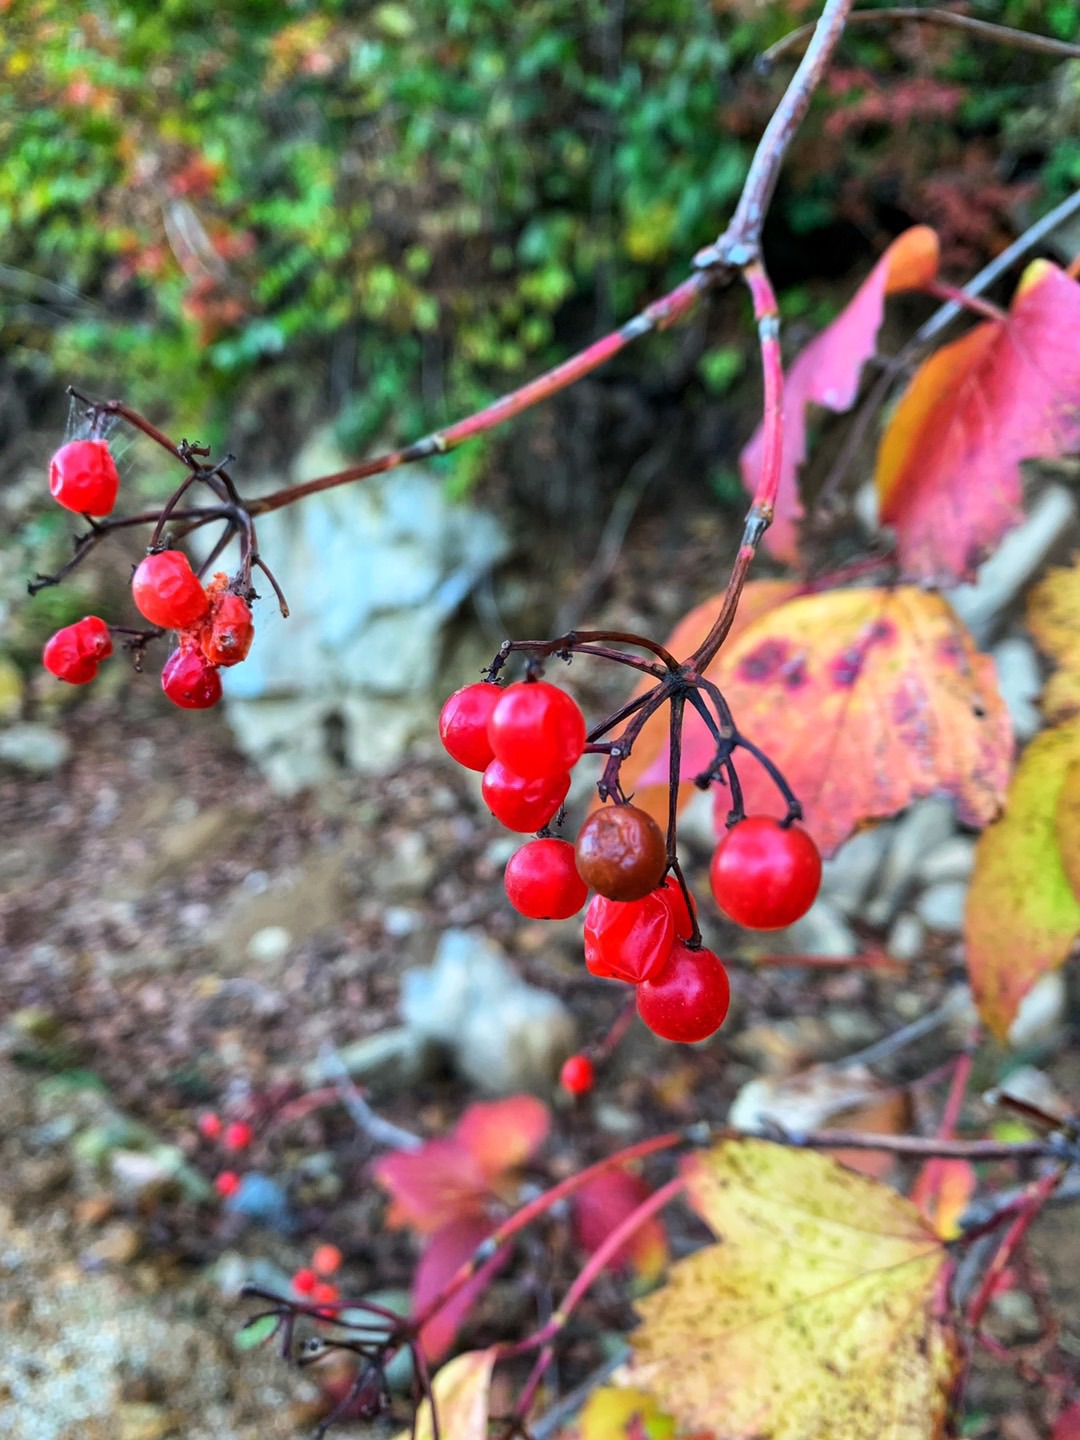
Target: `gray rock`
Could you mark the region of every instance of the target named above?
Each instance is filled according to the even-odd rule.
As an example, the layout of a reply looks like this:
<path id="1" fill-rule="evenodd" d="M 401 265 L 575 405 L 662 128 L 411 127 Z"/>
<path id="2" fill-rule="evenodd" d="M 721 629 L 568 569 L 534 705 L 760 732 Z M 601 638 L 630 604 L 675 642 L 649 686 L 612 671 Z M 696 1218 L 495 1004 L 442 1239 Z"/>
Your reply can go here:
<path id="1" fill-rule="evenodd" d="M 968 880 L 973 873 L 976 843 L 974 837 L 956 834 L 926 854 L 916 870 L 916 878 L 924 884 L 930 885 L 938 882 Z"/>
<path id="2" fill-rule="evenodd" d="M 1036 703 L 1042 688 L 1042 677 L 1034 646 L 1024 637 L 1016 636 L 1005 639 L 994 648 L 992 656 L 996 667 L 999 691 L 1008 709 L 1016 737 L 1022 741 L 1030 740 L 1042 727 L 1042 718 Z"/>
<path id="3" fill-rule="evenodd" d="M 323 1057 L 307 1067 L 306 1080 L 311 1088 L 333 1083 L 342 1065 L 351 1079 L 357 1081 L 375 1097 L 399 1094 L 430 1077 L 438 1066 L 440 1049 L 431 1036 L 408 1024 L 381 1031 L 344 1046 L 336 1052 L 332 1065 Z"/>
<path id="4" fill-rule="evenodd" d="M 1039 1051 L 1050 1047 L 1058 1041 L 1065 1018 L 1067 998 L 1065 981 L 1061 971 L 1053 971 L 1041 977 L 1021 1001 L 1017 1014 L 1008 1032 L 1008 1042 L 1013 1049 Z"/>
<path id="5" fill-rule="evenodd" d="M 892 837 L 892 828 L 887 822 L 858 833 L 843 844 L 833 857 L 823 863 L 821 896 L 846 915 L 853 916 L 858 914 L 871 889 Z"/>
<path id="6" fill-rule="evenodd" d="M 50 774 L 64 764 L 70 753 L 70 742 L 63 734 L 44 725 L 32 723 L 20 723 L 9 726 L 0 732 L 0 766 L 4 765 L 33 774 Z"/>
<path id="7" fill-rule="evenodd" d="M 257 963 L 271 964 L 280 962 L 285 958 L 292 944 L 292 934 L 283 926 L 273 925 L 261 928 L 252 935 L 247 944 L 246 951 L 248 958 Z"/>
<path id="8" fill-rule="evenodd" d="M 224 1206 L 226 1213 L 244 1218 L 254 1223 L 288 1234 L 295 1232 L 297 1224 L 283 1186 L 271 1177 L 257 1171 L 250 1171 L 241 1177 L 239 1188 L 225 1200 Z"/>
<path id="9" fill-rule="evenodd" d="M 925 942 L 925 926 L 918 916 L 910 912 L 902 912 L 895 920 L 890 930 L 886 946 L 889 956 L 901 962 L 906 962 L 916 959 L 922 950 Z"/>
<path id="10" fill-rule="evenodd" d="M 927 888 L 919 897 L 916 903 L 916 913 L 928 928 L 949 933 L 958 933 L 962 930 L 968 890 L 968 884 L 964 881 L 941 881 Z"/>
<path id="11" fill-rule="evenodd" d="M 889 924 L 909 891 L 918 866 L 924 855 L 952 836 L 956 829 L 951 801 L 944 797 L 932 796 L 915 802 L 893 827 L 892 839 L 871 900 L 865 908 L 865 917 L 873 925 L 883 927 Z"/>
<path id="12" fill-rule="evenodd" d="M 770 947 L 778 953 L 803 954 L 834 958 L 850 958 L 859 953 L 859 942 L 841 912 L 826 900 L 819 898 L 800 920 L 775 935 L 775 945 Z"/>

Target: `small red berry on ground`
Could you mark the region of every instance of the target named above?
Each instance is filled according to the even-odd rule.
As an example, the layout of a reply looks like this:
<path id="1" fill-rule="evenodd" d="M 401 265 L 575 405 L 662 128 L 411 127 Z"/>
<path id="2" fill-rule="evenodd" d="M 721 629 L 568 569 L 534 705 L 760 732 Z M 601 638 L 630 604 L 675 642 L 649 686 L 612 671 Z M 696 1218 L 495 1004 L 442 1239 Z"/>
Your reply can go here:
<path id="1" fill-rule="evenodd" d="M 730 986 L 725 968 L 717 956 L 707 949 L 692 950 L 681 941 L 676 941 L 666 965 L 637 989 L 637 1007 L 640 1018 L 657 1035 L 670 1041 L 692 1043 L 706 1039 L 720 1027 L 728 1012 L 730 1001 Z"/>
<path id="2" fill-rule="evenodd" d="M 747 928 L 763 930 L 781 929 L 795 922 L 809 910 L 818 893 L 822 873 L 821 858 L 814 840 L 801 828 L 785 826 L 770 816 L 748 816 L 730 829 L 716 847 L 710 869 L 711 889 L 719 907 L 730 919 Z"/>
<path id="3" fill-rule="evenodd" d="M 587 898 L 587 886 L 578 873 L 573 846 L 567 841 L 551 837 L 545 837 L 528 842 L 511 857 L 505 869 L 504 880 L 507 897 L 516 910 L 531 919 L 564 919 L 578 913 Z"/>
<path id="4" fill-rule="evenodd" d="M 340 1292 L 337 1286 L 325 1281 L 319 1281 L 314 1286 L 310 1294 L 311 1302 L 318 1306 L 327 1308 L 332 1314 L 337 1307 L 337 1303 L 340 1298 Z"/>
<path id="5" fill-rule="evenodd" d="M 95 616 L 88 616 L 56 632 L 45 645 L 42 658 L 45 668 L 57 678 L 72 684 L 85 684 L 95 678 L 99 661 L 111 655 L 113 649 L 111 636 L 105 622 Z"/>
<path id="6" fill-rule="evenodd" d="M 310 1268 L 302 1267 L 295 1272 L 292 1278 L 292 1287 L 299 1295 L 310 1295 L 318 1282 L 318 1278 L 314 1270 Z"/>
<path id="7" fill-rule="evenodd" d="M 194 573 L 186 555 L 178 550 L 167 550 L 147 555 L 137 567 L 132 580 L 132 596 L 137 609 L 151 623 L 166 629 L 178 630 L 193 626 L 207 614 L 210 602 L 202 583 Z"/>
<path id="8" fill-rule="evenodd" d="M 576 1054 L 569 1057 L 562 1067 L 560 1074 L 560 1083 L 563 1089 L 572 1096 L 580 1096 L 591 1092 L 595 1083 L 595 1071 L 591 1060 L 583 1054 Z"/>
<path id="9" fill-rule="evenodd" d="M 223 1122 L 218 1114 L 209 1111 L 200 1113 L 196 1122 L 199 1133 L 206 1139 L 211 1141 L 219 1139 L 223 1130 Z"/>
<path id="10" fill-rule="evenodd" d="M 106 443 L 101 440 L 84 439 L 71 441 L 55 452 L 50 463 L 49 485 L 52 496 L 61 506 L 73 512 L 99 517 L 108 515 L 115 505 L 119 486 L 119 477 L 115 463 Z"/>
<path id="11" fill-rule="evenodd" d="M 638 901 L 616 902 L 596 895 L 590 903 L 584 921 L 584 945 L 586 966 L 592 974 L 636 984 L 655 974 L 668 960 L 674 941 L 674 921 L 671 908 L 658 893 L 653 892 Z"/>
<path id="12" fill-rule="evenodd" d="M 631 901 L 641 899 L 661 884 L 667 867 L 666 841 L 662 830 L 648 813 L 630 804 L 605 805 L 586 820 L 579 833 L 576 845 L 578 871 L 588 886 L 604 897 L 616 901 Z"/>
<path id="13" fill-rule="evenodd" d="M 341 1250 L 335 1245 L 327 1243 L 318 1246 L 312 1254 L 311 1265 L 317 1275 L 325 1278 L 334 1274 L 340 1269 L 343 1259 Z"/>
<path id="14" fill-rule="evenodd" d="M 509 829 L 519 833 L 535 832 L 548 824 L 559 810 L 569 790 L 570 778 L 568 772 L 540 778 L 527 778 L 511 770 L 497 758 L 485 770 L 482 785 L 483 798 L 494 817 Z"/>
<path id="15" fill-rule="evenodd" d="M 226 1198 L 232 1195 L 238 1190 L 240 1183 L 240 1177 L 235 1171 L 228 1170 L 220 1172 L 215 1178 L 213 1187 L 221 1197 Z"/>
<path id="16" fill-rule="evenodd" d="M 205 660 L 211 665 L 228 667 L 242 662 L 246 657 L 252 644 L 254 630 L 251 610 L 241 596 L 230 591 L 213 597 L 207 624 L 200 630 L 200 647 Z"/>
<path id="17" fill-rule="evenodd" d="M 542 681 L 514 683 L 504 690 L 488 721 L 488 737 L 495 757 L 517 774 L 532 779 L 551 777 L 570 770 L 582 756 L 586 737 L 585 718 L 574 699 L 558 687 Z"/>
<path id="18" fill-rule="evenodd" d="M 480 772 L 485 771 L 495 757 L 488 736 L 488 723 L 495 707 L 505 692 L 501 686 L 490 682 L 475 682 L 454 692 L 443 705 L 439 721 L 439 734 L 444 747 L 453 759 L 466 768 Z"/>
<path id="19" fill-rule="evenodd" d="M 241 1151 L 247 1148 L 251 1144 L 254 1133 L 250 1124 L 242 1121 L 233 1121 L 225 1126 L 222 1135 L 222 1143 L 227 1150 L 236 1151 Z"/>
<path id="20" fill-rule="evenodd" d="M 162 688 L 167 697 L 180 708 L 197 709 L 210 708 L 221 700 L 222 690 L 220 676 L 216 667 L 207 664 L 202 655 L 193 650 L 183 648 L 173 652 L 166 662 L 162 674 Z"/>

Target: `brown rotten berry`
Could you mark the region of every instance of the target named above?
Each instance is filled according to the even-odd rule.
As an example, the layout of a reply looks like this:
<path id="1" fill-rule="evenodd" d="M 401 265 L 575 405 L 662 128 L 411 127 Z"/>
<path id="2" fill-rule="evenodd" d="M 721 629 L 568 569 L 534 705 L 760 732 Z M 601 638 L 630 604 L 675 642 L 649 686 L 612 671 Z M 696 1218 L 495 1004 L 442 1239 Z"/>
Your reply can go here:
<path id="1" fill-rule="evenodd" d="M 591 814 L 582 827 L 576 843 L 576 864 L 581 878 L 598 894 L 612 901 L 634 901 L 642 899 L 661 884 L 667 868 L 666 843 L 661 829 L 648 813 L 632 805 L 620 804 L 605 807 Z"/>

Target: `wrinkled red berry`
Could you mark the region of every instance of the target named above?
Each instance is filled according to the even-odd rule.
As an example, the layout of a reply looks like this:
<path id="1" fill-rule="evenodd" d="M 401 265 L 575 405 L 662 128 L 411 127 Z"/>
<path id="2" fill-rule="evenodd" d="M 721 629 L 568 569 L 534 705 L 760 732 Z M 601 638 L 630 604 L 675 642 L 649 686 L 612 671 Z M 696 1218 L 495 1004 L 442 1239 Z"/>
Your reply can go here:
<path id="1" fill-rule="evenodd" d="M 640 900 L 620 903 L 596 895 L 589 904 L 584 923 L 584 945 L 586 966 L 592 974 L 636 984 L 656 973 L 666 962 L 674 942 L 674 921 L 671 908 L 658 892 L 652 892 Z"/>
<path id="2" fill-rule="evenodd" d="M 648 813 L 630 804 L 605 805 L 593 813 L 583 824 L 576 842 L 577 869 L 585 883 L 600 895 L 615 901 L 631 901 L 640 899 L 659 886 L 667 868 L 666 840 L 661 829 Z"/>
<path id="3" fill-rule="evenodd" d="M 140 613 L 153 624 L 168 629 L 180 630 L 192 626 L 207 614 L 210 602 L 203 585 L 193 571 L 186 555 L 178 550 L 167 550 L 147 555 L 136 569 L 132 582 L 133 600 Z"/>
<path id="4" fill-rule="evenodd" d="M 569 771 L 582 756 L 586 737 L 586 726 L 583 714 L 573 698 L 558 687 L 542 681 L 514 683 L 504 690 L 489 719 L 488 736 L 494 756 L 515 773 L 526 778 L 546 778 Z"/>
<path id="5" fill-rule="evenodd" d="M 562 1067 L 560 1074 L 560 1083 L 563 1089 L 573 1096 L 578 1096 L 591 1092 L 595 1083 L 595 1073 L 593 1064 L 587 1056 L 579 1053 L 569 1057 Z"/>
<path id="6" fill-rule="evenodd" d="M 667 962 L 660 971 L 638 986 L 636 999 L 639 1017 L 658 1037 L 677 1042 L 692 1043 L 706 1039 L 720 1027 L 728 1012 L 730 1001 L 730 988 L 726 970 L 719 958 L 709 949 L 692 950 L 681 941 L 676 941 Z"/>
<path id="7" fill-rule="evenodd" d="M 719 908 L 736 923 L 751 929 L 769 930 L 786 927 L 802 917 L 812 905 L 820 887 L 822 867 L 818 848 L 807 832 L 794 826 L 785 826 L 771 816 L 748 816 L 729 829 L 717 846 L 710 867 L 711 888 Z"/>
<path id="8" fill-rule="evenodd" d="M 570 787 L 570 775 L 565 773 L 539 778 L 524 778 L 496 759 L 485 770 L 482 785 L 482 795 L 492 814 L 509 829 L 521 833 L 537 831 L 550 822 L 561 806 Z"/>
<path id="9" fill-rule="evenodd" d="M 688 906 L 686 897 L 675 875 L 669 874 L 656 893 L 670 908 L 674 923 L 674 932 L 677 939 L 689 940 L 694 932 L 696 909 L 692 897 Z"/>
<path id="10" fill-rule="evenodd" d="M 516 910 L 531 919 L 565 919 L 577 913 L 585 902 L 587 895 L 587 886 L 578 873 L 573 846 L 567 841 L 555 838 L 542 838 L 528 842 L 511 857 L 505 869 L 504 880 L 507 897 Z"/>
<path id="11" fill-rule="evenodd" d="M 212 596 L 209 619 L 200 632 L 199 643 L 204 658 L 210 665 L 227 667 L 240 663 L 246 658 L 253 640 L 253 621 L 250 608 L 241 596 L 230 591 Z"/>
<path id="12" fill-rule="evenodd" d="M 57 678 L 72 684 L 86 684 L 95 677 L 99 661 L 111 655 L 113 649 L 111 636 L 105 622 L 95 616 L 89 616 L 56 632 L 45 645 L 42 658 L 45 668 Z"/>
<path id="13" fill-rule="evenodd" d="M 199 652 L 189 649 L 178 649 L 167 659 L 162 674 L 162 688 L 167 697 L 175 704 L 182 708 L 197 709 L 210 708 L 220 700 L 222 693 L 221 679 L 216 668 L 207 664 Z"/>
<path id="14" fill-rule="evenodd" d="M 109 515 L 115 504 L 119 486 L 119 477 L 115 463 L 106 443 L 101 440 L 73 440 L 56 451 L 51 460 L 49 480 L 51 494 L 58 503 L 70 511 L 99 517 Z"/>
<path id="15" fill-rule="evenodd" d="M 454 692 L 443 705 L 439 721 L 439 734 L 444 747 L 454 760 L 465 767 L 480 772 L 485 771 L 495 757 L 488 736 L 488 724 L 493 710 L 505 692 L 501 686 L 488 682 L 475 682 Z"/>

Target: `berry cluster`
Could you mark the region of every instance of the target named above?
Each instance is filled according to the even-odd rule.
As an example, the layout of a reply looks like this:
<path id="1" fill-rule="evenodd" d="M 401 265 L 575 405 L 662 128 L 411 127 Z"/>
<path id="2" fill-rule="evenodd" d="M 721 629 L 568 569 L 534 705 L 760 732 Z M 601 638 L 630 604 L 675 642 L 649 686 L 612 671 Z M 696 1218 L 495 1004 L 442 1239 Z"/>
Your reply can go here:
<path id="1" fill-rule="evenodd" d="M 504 876 L 507 897 L 519 912 L 531 919 L 565 919 L 577 913 L 593 891 L 584 919 L 584 962 L 592 974 L 634 985 L 640 1019 L 661 1038 L 688 1043 L 703 1040 L 720 1028 L 730 1005 L 730 986 L 720 957 L 702 945 L 695 906 L 674 855 L 674 845 L 651 816 L 619 794 L 584 821 L 575 844 L 542 832 L 510 858 Z M 515 831 L 545 830 L 559 812 L 569 788 L 571 767 L 592 748 L 612 755 L 613 745 L 589 746 L 583 714 L 571 697 L 554 685 L 532 678 L 504 687 L 492 679 L 465 686 L 447 700 L 440 716 L 440 736 L 449 754 L 467 768 L 483 772 L 482 794 L 494 816 Z M 811 837 L 788 821 L 738 813 L 714 852 L 710 873 L 712 894 L 725 916 L 750 929 L 777 929 L 791 924 L 811 907 L 820 883 L 822 861 Z M 587 1057 L 574 1056 L 560 1079 L 570 1094 L 585 1094 L 594 1081 Z M 602 799 L 612 799 L 610 790 L 602 783 Z"/>
<path id="2" fill-rule="evenodd" d="M 253 620 L 248 600 L 230 588 L 227 576 L 218 572 L 206 586 L 193 570 L 187 556 L 179 550 L 153 548 L 134 571 L 131 596 L 140 614 L 159 630 L 176 631 L 178 644 L 162 669 L 162 687 L 167 697 L 183 709 L 202 709 L 215 705 L 223 693 L 218 669 L 240 663 L 246 657 L 253 639 Z M 71 441 L 55 453 L 50 466 L 50 492 L 65 508 L 90 517 L 108 516 L 116 503 L 119 475 L 106 442 L 97 438 Z M 43 662 L 49 673 L 70 684 L 86 684 L 95 677 L 99 662 L 113 653 L 111 630 L 99 617 L 89 616 L 55 633 L 44 647 Z M 143 645 L 150 635 L 130 631 Z"/>
<path id="3" fill-rule="evenodd" d="M 319 1307 L 324 1307 L 327 1314 L 333 1315 L 341 1296 L 340 1288 L 329 1279 L 340 1270 L 343 1259 L 342 1253 L 338 1247 L 328 1243 L 317 1245 L 312 1254 L 310 1265 L 298 1268 L 292 1276 L 292 1288 L 296 1295 Z"/>
<path id="4" fill-rule="evenodd" d="M 195 1125 L 201 1137 L 212 1144 L 220 1144 L 223 1149 L 237 1155 L 249 1148 L 254 1138 L 254 1131 L 249 1122 L 237 1120 L 226 1122 L 215 1111 L 204 1111 L 198 1117 Z M 218 1172 L 214 1179 L 214 1189 L 223 1200 L 236 1193 L 241 1183 L 241 1176 L 236 1170 L 229 1168 Z"/>

